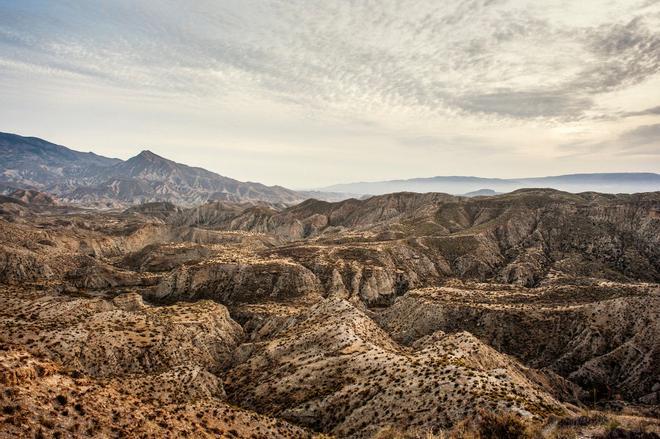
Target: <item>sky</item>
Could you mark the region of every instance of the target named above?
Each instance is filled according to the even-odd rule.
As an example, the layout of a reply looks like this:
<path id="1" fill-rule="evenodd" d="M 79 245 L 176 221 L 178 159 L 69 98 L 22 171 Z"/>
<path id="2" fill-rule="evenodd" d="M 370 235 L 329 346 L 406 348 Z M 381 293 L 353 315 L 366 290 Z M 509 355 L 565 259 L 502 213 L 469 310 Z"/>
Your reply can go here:
<path id="1" fill-rule="evenodd" d="M 660 0 L 193 0 L 0 0 L 0 131 L 39 137 L 76 149 L 126 159 L 146 149 L 176 161 L 205 168 L 236 179 L 297 188 L 316 188 L 336 183 L 450 175 L 514 178 L 584 172 L 660 172 Z"/>

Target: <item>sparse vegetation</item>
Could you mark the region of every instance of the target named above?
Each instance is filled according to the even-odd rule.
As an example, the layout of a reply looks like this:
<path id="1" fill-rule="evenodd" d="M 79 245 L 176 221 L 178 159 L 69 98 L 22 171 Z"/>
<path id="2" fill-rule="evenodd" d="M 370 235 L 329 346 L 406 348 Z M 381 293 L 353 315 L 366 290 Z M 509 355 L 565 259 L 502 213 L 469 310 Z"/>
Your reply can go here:
<path id="1" fill-rule="evenodd" d="M 620 226 L 622 206 L 638 203 L 624 197 L 602 204 L 586 196 L 564 196 L 541 191 L 467 202 L 432 194 L 419 201 L 414 194 L 379 198 L 342 205 L 310 203 L 290 209 L 253 209 L 248 206 L 210 205 L 201 210 L 166 209 L 149 218 L 150 207 L 144 212 L 77 212 L 36 215 L 0 222 L 0 268 L 13 273 L 1 279 L 0 344 L 0 436 L 137 436 L 167 432 L 181 436 L 271 437 L 440 438 L 575 438 L 586 433 L 595 438 L 641 437 L 658 432 L 658 422 L 637 403 L 653 400 L 658 302 L 654 250 L 636 245 L 658 227 L 634 217 L 626 219 L 633 226 Z M 595 411 L 605 401 L 625 407 L 625 415 Z M 595 410 L 575 415 L 576 407 L 587 405 Z"/>

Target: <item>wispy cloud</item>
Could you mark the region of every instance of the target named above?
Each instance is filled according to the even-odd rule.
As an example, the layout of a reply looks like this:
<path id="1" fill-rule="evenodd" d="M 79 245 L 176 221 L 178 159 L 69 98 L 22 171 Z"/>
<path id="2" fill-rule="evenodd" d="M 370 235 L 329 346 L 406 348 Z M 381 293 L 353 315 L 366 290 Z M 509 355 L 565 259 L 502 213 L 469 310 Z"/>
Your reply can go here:
<path id="1" fill-rule="evenodd" d="M 625 112 L 620 115 L 623 117 L 646 116 L 651 115 L 660 115 L 660 106 L 656 106 L 654 107 L 653 107 L 638 111 L 633 111 Z"/>
<path id="2" fill-rule="evenodd" d="M 0 22 L 0 56 L 94 77 L 128 86 L 221 93 L 226 88 L 261 90 L 292 102 L 323 103 L 327 105 L 366 107 L 377 105 L 416 107 L 423 111 L 444 111 L 450 109 L 517 119 L 538 118 L 575 118 L 592 106 L 591 96 L 642 81 L 660 70 L 660 35 L 647 27 L 641 15 L 625 23 L 608 23 L 586 28 L 572 28 L 554 24 L 525 10 L 524 3 L 509 1 L 466 0 L 447 3 L 421 1 L 412 10 L 397 0 L 380 1 L 378 7 L 362 2 L 232 2 L 200 2 L 184 11 L 174 2 L 144 0 L 140 2 L 28 2 L 24 5 L 4 5 Z M 562 53 L 569 45 L 575 53 Z"/>
<path id="3" fill-rule="evenodd" d="M 595 156 L 602 156 L 612 154 L 620 157 L 641 156 L 649 156 L 660 157 L 660 124 L 652 124 L 638 126 L 624 131 L 611 139 L 600 141 L 576 141 L 563 144 L 560 148 L 566 153 L 566 157 Z"/>
<path id="4" fill-rule="evenodd" d="M 652 125 L 644 125 L 625 132 L 617 138 L 617 142 L 620 154 L 639 154 L 660 156 L 660 124 L 654 124 Z"/>
<path id="5" fill-rule="evenodd" d="M 57 78 L 75 88 L 78 77 L 102 87 L 177 96 L 178 102 L 209 100 L 229 110 L 243 101 L 267 101 L 284 113 L 305 114 L 329 121 L 341 119 L 357 131 L 369 130 L 372 138 L 392 132 L 391 148 L 409 146 L 408 132 L 422 126 L 419 139 L 459 139 L 456 144 L 475 145 L 461 140 L 470 137 L 470 130 L 483 123 L 492 139 L 500 133 L 519 147 L 534 127 L 621 120 L 634 116 L 657 116 L 657 103 L 636 97 L 615 106 L 606 97 L 647 85 L 660 76 L 660 2 L 643 0 L 632 2 L 547 0 L 483 0 L 421 1 L 383 0 L 378 2 L 303 0 L 203 0 L 184 5 L 174 0 L 4 1 L 0 1 L 0 63 L 5 71 L 0 77 L 25 78 L 12 86 L 29 89 L 37 77 Z M 476 142 L 482 142 L 484 152 L 491 148 L 486 136 L 479 136 Z M 508 129 L 512 126 L 524 126 L 517 135 Z M 562 138 L 558 144 L 584 140 Z M 303 122 L 291 120 L 292 131 Z M 544 132 L 543 139 L 553 139 L 552 133 Z"/>

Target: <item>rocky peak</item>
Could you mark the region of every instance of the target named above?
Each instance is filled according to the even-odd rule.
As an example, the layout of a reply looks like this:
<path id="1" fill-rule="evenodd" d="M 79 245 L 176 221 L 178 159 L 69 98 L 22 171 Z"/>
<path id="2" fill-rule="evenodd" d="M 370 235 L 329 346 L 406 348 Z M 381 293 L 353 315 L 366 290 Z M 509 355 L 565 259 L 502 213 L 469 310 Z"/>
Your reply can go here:
<path id="1" fill-rule="evenodd" d="M 132 178 L 143 178 L 147 180 L 159 179 L 170 176 L 177 173 L 181 173 L 183 166 L 162 157 L 148 150 L 144 150 L 126 161 L 115 166 L 111 172 L 117 176 Z"/>
<path id="2" fill-rule="evenodd" d="M 135 159 L 150 161 L 152 162 L 157 161 L 165 161 L 169 162 L 170 161 L 156 154 L 149 150 L 143 150 L 136 156 L 132 158 Z"/>

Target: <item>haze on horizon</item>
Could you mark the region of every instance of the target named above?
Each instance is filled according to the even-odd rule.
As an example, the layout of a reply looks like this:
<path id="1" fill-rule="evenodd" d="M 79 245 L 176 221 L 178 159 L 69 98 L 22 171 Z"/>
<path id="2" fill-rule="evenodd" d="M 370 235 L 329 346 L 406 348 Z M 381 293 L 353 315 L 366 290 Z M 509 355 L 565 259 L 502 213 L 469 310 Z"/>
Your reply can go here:
<path id="1" fill-rule="evenodd" d="M 0 130 L 39 137 L 77 149 L 125 159 L 145 148 L 179 162 L 202 167 L 239 180 L 311 188 L 346 182 L 452 175 L 510 178 L 590 172 L 658 172 L 660 168 L 660 0 L 603 1 L 463 0 L 446 1 L 289 1 L 201 0 L 181 7 L 181 2 L 146 0 L 88 1 L 0 0 Z"/>

